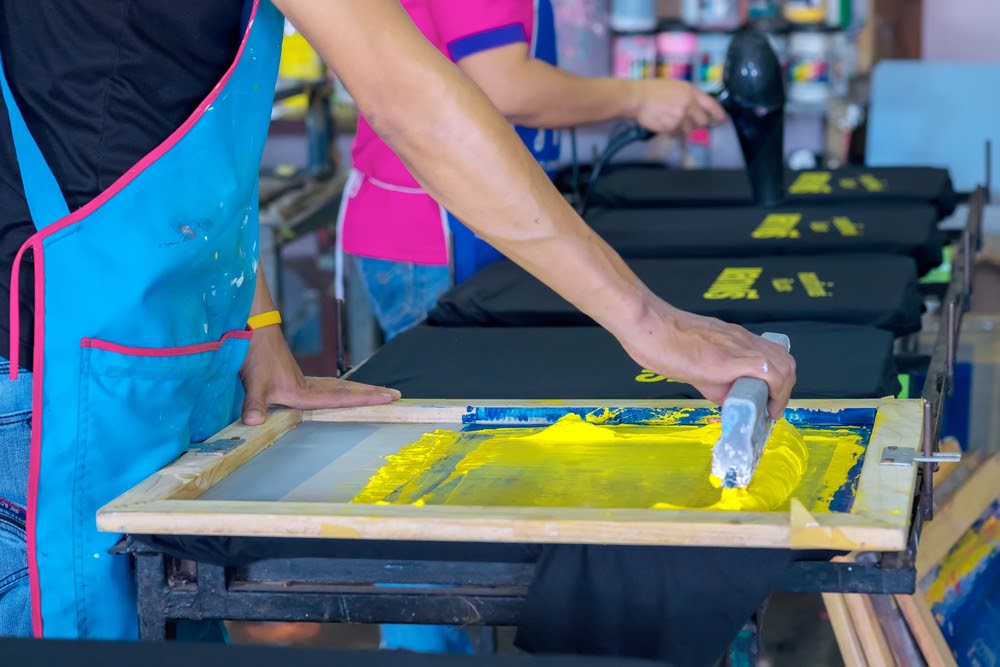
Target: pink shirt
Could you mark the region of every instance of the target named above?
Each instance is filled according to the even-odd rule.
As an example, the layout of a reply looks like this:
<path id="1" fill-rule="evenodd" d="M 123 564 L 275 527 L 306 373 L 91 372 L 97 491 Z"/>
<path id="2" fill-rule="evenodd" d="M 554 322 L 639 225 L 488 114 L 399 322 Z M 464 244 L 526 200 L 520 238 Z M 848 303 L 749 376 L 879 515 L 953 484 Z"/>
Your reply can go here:
<path id="1" fill-rule="evenodd" d="M 341 210 L 340 235 L 345 252 L 366 257 L 431 265 L 449 264 L 447 220 L 444 211 L 419 185 L 401 161 L 375 133 L 364 119 L 360 119 L 352 154 L 354 171 L 348 183 Z M 534 0 L 401 0 L 401 4 L 427 39 L 454 62 L 475 53 L 513 43 L 530 41 L 534 27 Z"/>

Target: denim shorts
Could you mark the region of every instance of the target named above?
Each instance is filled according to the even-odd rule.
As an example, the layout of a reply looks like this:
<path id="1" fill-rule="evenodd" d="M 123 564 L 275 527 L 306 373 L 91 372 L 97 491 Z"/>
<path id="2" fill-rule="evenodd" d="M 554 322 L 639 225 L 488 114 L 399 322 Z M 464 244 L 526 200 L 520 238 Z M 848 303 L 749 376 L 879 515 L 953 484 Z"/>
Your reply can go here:
<path id="1" fill-rule="evenodd" d="M 440 296 L 451 287 L 451 271 L 449 266 L 433 266 L 360 257 L 354 255 L 355 264 L 364 284 L 374 313 L 384 333 L 385 339 L 389 340 L 423 321 Z"/>
<path id="2" fill-rule="evenodd" d="M 31 408 L 32 386 L 31 374 L 22 371 L 16 381 L 8 379 L 9 363 L 0 358 L 0 636 L 31 636 L 31 622 L 25 526 L 25 514 L 31 433 Z"/>

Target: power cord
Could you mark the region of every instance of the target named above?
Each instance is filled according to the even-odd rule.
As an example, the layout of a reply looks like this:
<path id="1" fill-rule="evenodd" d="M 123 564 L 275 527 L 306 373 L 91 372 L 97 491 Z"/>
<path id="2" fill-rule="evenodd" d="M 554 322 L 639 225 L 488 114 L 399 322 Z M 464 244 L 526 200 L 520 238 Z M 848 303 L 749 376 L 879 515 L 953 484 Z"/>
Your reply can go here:
<path id="1" fill-rule="evenodd" d="M 609 137 L 608 144 L 595 161 L 583 197 L 578 206 L 578 212 L 582 217 L 587 211 L 593 190 L 603 170 L 613 157 L 630 144 L 651 139 L 655 134 L 649 130 L 638 125 L 629 125 L 623 130 L 613 134 Z"/>

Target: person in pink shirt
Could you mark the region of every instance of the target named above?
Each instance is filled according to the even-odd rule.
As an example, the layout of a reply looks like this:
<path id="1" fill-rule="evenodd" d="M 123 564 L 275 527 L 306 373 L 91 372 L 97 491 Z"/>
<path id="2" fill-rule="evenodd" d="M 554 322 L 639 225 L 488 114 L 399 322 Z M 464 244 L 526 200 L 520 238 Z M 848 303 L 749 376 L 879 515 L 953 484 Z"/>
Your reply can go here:
<path id="1" fill-rule="evenodd" d="M 550 0 L 400 0 L 404 8 L 425 37 L 475 81 L 514 126 L 523 142 L 550 175 L 560 155 L 559 128 L 619 119 L 632 120 L 655 132 L 679 134 L 725 119 L 725 113 L 715 101 L 686 82 L 670 80 L 631 80 L 579 77 L 558 69 L 554 20 Z M 387 340 L 422 321 L 439 296 L 451 286 L 502 255 L 480 239 L 434 201 L 413 178 L 403 161 L 376 135 L 367 121 L 361 118 L 352 151 L 353 167 L 340 212 L 338 240 L 344 253 L 351 256 L 367 290 L 373 310 Z"/>

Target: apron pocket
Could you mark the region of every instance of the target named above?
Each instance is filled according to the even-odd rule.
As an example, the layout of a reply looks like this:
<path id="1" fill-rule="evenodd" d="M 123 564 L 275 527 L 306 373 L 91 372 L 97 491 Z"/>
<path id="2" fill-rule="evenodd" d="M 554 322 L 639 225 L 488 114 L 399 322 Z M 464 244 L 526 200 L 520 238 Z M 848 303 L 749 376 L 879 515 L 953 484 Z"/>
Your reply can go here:
<path id="1" fill-rule="evenodd" d="M 231 331 L 215 342 L 172 348 L 148 348 L 127 346 L 96 339 L 85 339 L 81 342 L 82 354 L 79 414 L 73 494 L 74 558 L 76 564 L 77 616 L 83 637 L 87 629 L 134 625 L 134 589 L 129 558 L 107 554 L 119 537 L 95 531 L 95 511 L 179 457 L 194 442 L 205 439 L 232 422 L 239 384 L 238 371 L 246 353 L 251 331 Z M 88 590 L 87 582 L 104 582 L 116 578 L 121 585 Z M 121 595 L 120 604 L 108 604 L 104 597 Z"/>
<path id="2" fill-rule="evenodd" d="M 125 346 L 97 339 L 85 339 L 81 344 L 83 352 L 79 433 L 80 451 L 89 458 L 94 447 L 98 448 L 104 474 L 111 477 L 115 485 L 125 485 L 122 492 L 179 456 L 191 442 L 205 439 L 231 421 L 238 380 L 237 372 L 245 355 L 251 332 L 241 330 L 228 333 L 215 342 L 172 348 L 149 348 Z M 132 470 L 139 479 L 128 479 Z"/>

